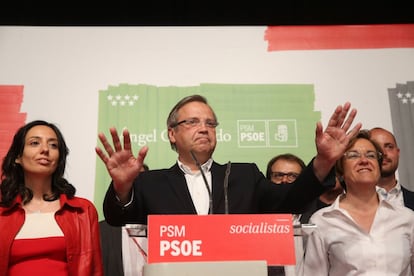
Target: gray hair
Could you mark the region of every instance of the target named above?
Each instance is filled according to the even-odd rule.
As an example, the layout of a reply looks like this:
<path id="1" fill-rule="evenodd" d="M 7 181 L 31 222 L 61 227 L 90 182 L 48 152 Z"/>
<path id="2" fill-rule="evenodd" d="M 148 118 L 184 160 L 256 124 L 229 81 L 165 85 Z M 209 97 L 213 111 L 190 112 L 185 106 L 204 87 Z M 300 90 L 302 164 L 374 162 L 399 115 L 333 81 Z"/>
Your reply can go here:
<path id="1" fill-rule="evenodd" d="M 167 128 L 170 129 L 175 128 L 177 125 L 178 117 L 178 113 L 181 108 L 185 105 L 191 102 L 200 102 L 205 104 L 209 106 L 213 113 L 214 119 L 217 120 L 217 119 L 216 115 L 211 107 L 208 103 L 207 99 L 203 96 L 195 94 L 196 95 L 193 95 L 187 96 L 182 99 L 173 107 L 168 116 L 167 121 Z M 175 144 L 170 141 L 171 149 L 176 150 Z"/>

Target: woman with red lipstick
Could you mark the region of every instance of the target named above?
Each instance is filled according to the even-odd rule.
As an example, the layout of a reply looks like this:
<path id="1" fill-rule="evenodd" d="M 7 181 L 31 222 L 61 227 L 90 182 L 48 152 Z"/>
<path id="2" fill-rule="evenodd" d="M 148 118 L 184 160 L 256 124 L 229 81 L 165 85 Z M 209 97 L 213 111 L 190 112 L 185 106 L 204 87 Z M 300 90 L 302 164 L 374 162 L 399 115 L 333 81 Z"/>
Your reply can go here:
<path id="1" fill-rule="evenodd" d="M 337 161 L 337 173 L 342 180 L 347 192 L 337 197 L 332 205 L 319 210 L 310 218 L 310 222 L 316 224 L 317 228 L 310 235 L 307 242 L 304 264 L 304 275 L 333 276 L 358 275 L 373 275 L 377 276 L 386 275 L 412 275 L 414 264 L 414 213 L 411 209 L 388 202 L 377 194 L 376 187 L 381 176 L 381 169 L 382 155 L 380 146 L 371 139 L 368 131 L 360 131 L 349 143 L 345 153 L 342 158 Z"/>
<path id="2" fill-rule="evenodd" d="M 0 227 L 1 231 L 0 240 L 0 275 L 14 276 L 20 275 L 87 276 L 103 274 L 99 235 L 98 217 L 96 209 L 90 201 L 75 196 L 75 187 L 68 182 L 64 177 L 68 149 L 60 130 L 53 124 L 43 121 L 33 121 L 21 127 L 15 135 L 10 148 L 3 161 L 0 190 Z"/>

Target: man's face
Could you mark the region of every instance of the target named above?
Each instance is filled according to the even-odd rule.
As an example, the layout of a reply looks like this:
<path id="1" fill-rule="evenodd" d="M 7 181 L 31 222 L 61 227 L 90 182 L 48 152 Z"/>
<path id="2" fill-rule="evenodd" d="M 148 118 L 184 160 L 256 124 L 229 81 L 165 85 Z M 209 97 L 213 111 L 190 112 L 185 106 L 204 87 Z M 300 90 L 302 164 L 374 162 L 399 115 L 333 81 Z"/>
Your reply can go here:
<path id="1" fill-rule="evenodd" d="M 379 144 L 383 152 L 383 160 L 381 166 L 382 170 L 381 177 L 387 177 L 395 174 L 396 170 L 398 169 L 399 157 L 400 149 L 397 147 L 396 142 L 392 134 L 384 130 L 376 129 L 370 131 L 371 137 L 375 142 Z"/>
<path id="2" fill-rule="evenodd" d="M 189 156 L 189 152 L 192 151 L 203 161 L 211 157 L 216 145 L 216 132 L 215 127 L 216 121 L 213 112 L 209 106 L 200 102 L 190 102 L 179 109 L 177 122 L 180 123 L 176 127 L 169 129 L 169 137 L 171 142 L 175 144 L 179 156 Z"/>
<path id="3" fill-rule="evenodd" d="M 296 162 L 288 160 L 283 159 L 279 159 L 272 165 L 271 170 L 271 181 L 275 183 L 276 184 L 288 184 L 294 182 L 302 170 L 301 165 Z"/>

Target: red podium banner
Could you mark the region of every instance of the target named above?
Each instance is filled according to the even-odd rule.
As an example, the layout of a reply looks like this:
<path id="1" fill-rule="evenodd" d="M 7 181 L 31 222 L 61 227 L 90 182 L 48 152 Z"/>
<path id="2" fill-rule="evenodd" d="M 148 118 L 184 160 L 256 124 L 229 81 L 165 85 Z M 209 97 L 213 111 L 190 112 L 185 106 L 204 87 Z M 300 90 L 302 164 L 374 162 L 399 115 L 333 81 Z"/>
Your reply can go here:
<path id="1" fill-rule="evenodd" d="M 295 265 L 294 233 L 291 214 L 241 214 L 219 215 L 149 215 L 148 220 L 148 263 L 172 262 L 213 261 L 267 260 L 268 265 Z"/>

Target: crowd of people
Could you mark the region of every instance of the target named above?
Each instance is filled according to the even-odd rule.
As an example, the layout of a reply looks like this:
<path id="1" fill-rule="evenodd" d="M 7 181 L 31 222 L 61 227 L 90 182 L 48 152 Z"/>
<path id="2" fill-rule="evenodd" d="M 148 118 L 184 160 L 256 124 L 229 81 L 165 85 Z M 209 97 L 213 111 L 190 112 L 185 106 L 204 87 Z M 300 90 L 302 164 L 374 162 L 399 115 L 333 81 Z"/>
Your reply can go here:
<path id="1" fill-rule="evenodd" d="M 102 145 L 95 147 L 96 153 L 105 166 L 111 178 L 102 206 L 105 219 L 99 222 L 96 207 L 86 199 L 75 196 L 76 190 L 64 177 L 67 156 L 69 152 L 62 134 L 55 124 L 44 121 L 32 121 L 21 127 L 16 133 L 3 162 L 0 189 L 0 275 L 46 274 L 59 275 L 108 275 L 115 276 L 141 275 L 146 259 L 138 250 L 136 240 L 132 242 L 125 228 L 125 224 L 147 224 L 147 216 L 153 214 L 237 214 L 290 213 L 295 215 L 297 224 L 314 224 L 318 227 L 308 235 L 300 270 L 301 275 L 411 275 L 414 262 L 414 194 L 397 181 L 399 150 L 395 137 L 391 132 L 379 127 L 361 131 L 362 123 L 353 123 L 357 112 L 348 102 L 336 107 L 325 128 L 318 121 L 315 131 L 315 144 L 316 154 L 307 165 L 300 157 L 290 153 L 279 154 L 269 161 L 265 175 L 255 163 L 237 163 L 219 164 L 214 159 L 218 118 L 206 98 L 200 95 L 190 95 L 180 100 L 171 110 L 166 121 L 171 148 L 177 153 L 177 160 L 170 168 L 149 170 L 144 161 L 149 149 L 144 145 L 137 154 L 132 151 L 129 130 L 124 128 L 120 136 L 116 128 L 110 128 L 110 140 L 102 133 L 97 134 Z M 223 181 L 228 178 L 228 189 L 224 197 Z"/>

